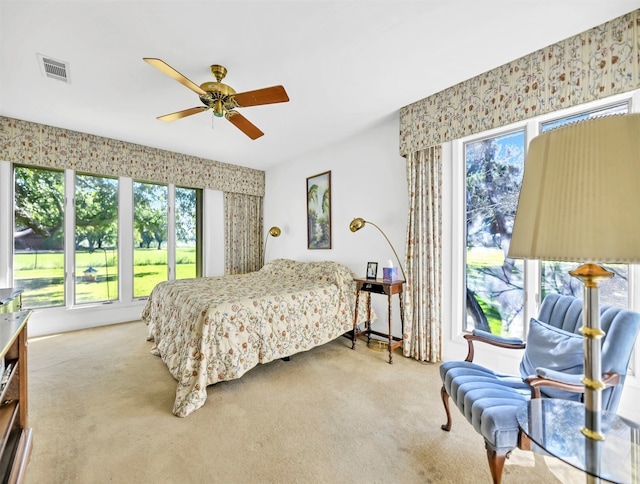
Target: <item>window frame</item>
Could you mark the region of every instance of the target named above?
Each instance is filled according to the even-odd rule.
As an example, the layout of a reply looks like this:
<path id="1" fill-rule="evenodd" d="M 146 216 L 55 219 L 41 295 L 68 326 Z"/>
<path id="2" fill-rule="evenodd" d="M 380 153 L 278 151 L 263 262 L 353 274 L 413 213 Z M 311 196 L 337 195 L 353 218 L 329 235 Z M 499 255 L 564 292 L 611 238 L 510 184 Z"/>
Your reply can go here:
<path id="1" fill-rule="evenodd" d="M 16 170 L 21 169 L 44 172 L 45 171 L 60 174 L 62 186 L 62 240 L 63 248 L 62 252 L 63 260 L 62 276 L 63 278 L 61 286 L 63 291 L 62 302 L 50 305 L 42 306 L 38 306 L 37 309 L 62 308 L 66 307 L 71 300 L 67 289 L 68 285 L 68 275 L 67 268 L 68 266 L 67 253 L 69 241 L 68 234 L 68 229 L 69 215 L 67 209 L 67 197 L 68 195 L 66 191 L 67 177 L 65 170 L 51 167 L 33 166 L 21 163 L 10 164 L 10 181 L 11 185 L 9 191 L 11 199 L 10 207 L 10 228 L 11 232 L 10 243 L 8 244 L 12 270 L 10 275 L 11 279 L 8 286 L 15 287 L 19 287 L 15 280 L 16 271 L 15 266 L 15 256 L 16 258 L 14 233 L 15 233 L 15 222 Z M 23 296 L 23 304 L 28 301 L 28 296 Z"/>
<path id="2" fill-rule="evenodd" d="M 443 144 L 443 273 L 451 275 L 444 278 L 443 297 L 443 320 L 450 323 L 443 325 L 443 359 L 462 359 L 466 354 L 467 343 L 464 339 L 465 303 L 465 263 L 464 252 L 466 240 L 466 233 L 464 229 L 466 188 L 465 183 L 464 143 L 496 136 L 518 129 L 525 129 L 526 150 L 530 141 L 537 135 L 542 123 L 608 107 L 628 103 L 630 113 L 640 113 L 640 89 L 533 118 L 489 130 Z M 540 302 L 540 261 L 526 260 L 524 281 L 525 293 L 525 321 L 538 314 Z M 629 264 L 629 308 L 640 312 L 640 264 Z M 499 368 L 504 371 L 516 371 L 521 355 L 507 354 L 500 350 L 488 349 L 488 361 L 500 361 Z M 640 342 L 637 347 L 631 362 L 632 374 L 636 368 L 640 368 Z M 526 324 L 522 338 L 526 340 Z"/>
<path id="3" fill-rule="evenodd" d="M 130 271 L 132 286 L 132 298 L 135 300 L 147 300 L 150 294 L 142 295 L 135 295 L 135 229 L 134 225 L 135 221 L 135 183 L 159 187 L 166 188 L 166 203 L 165 210 L 167 238 L 166 241 L 166 277 L 157 283 L 175 279 L 175 242 L 174 238 L 175 228 L 175 185 L 166 183 L 153 182 L 149 182 L 141 180 L 133 179 L 132 183 L 131 202 L 133 215 L 132 234 L 129 244 L 132 255 L 133 264 Z"/>
<path id="4" fill-rule="evenodd" d="M 464 310 L 465 317 L 462 322 L 462 332 L 469 333 L 466 328 L 468 319 L 466 318 L 467 310 L 466 304 L 467 278 L 466 268 L 467 266 L 467 253 L 466 246 L 468 238 L 468 234 L 466 221 L 467 211 L 467 199 L 466 180 L 467 168 L 466 149 L 467 145 L 476 143 L 491 139 L 503 137 L 522 132 L 523 138 L 523 152 L 526 159 L 526 151 L 528 144 L 528 133 L 526 127 L 521 126 L 517 127 L 512 126 L 509 130 L 499 130 L 496 134 L 489 136 L 482 136 L 483 133 L 477 134 L 461 141 L 461 154 L 462 172 L 464 176 L 463 185 L 463 194 L 462 199 L 464 219 L 462 226 L 462 230 L 464 238 L 463 243 L 463 259 L 462 266 L 463 268 L 464 286 L 461 292 L 466 295 L 462 302 L 464 306 Z M 523 307 L 526 307 L 526 289 L 525 285 L 526 279 L 526 272 L 525 261 L 523 261 Z M 529 320 L 523 318 L 522 323 L 522 327 L 526 326 L 525 321 Z M 506 334 L 502 336 L 511 336 Z"/>
<path id="5" fill-rule="evenodd" d="M 73 306 L 81 306 L 89 304 L 107 304 L 120 300 L 120 278 L 121 274 L 118 269 L 118 279 L 115 280 L 116 293 L 117 297 L 101 300 L 78 302 L 77 287 L 78 280 L 81 276 L 77 271 L 77 259 L 76 240 L 75 238 L 77 226 L 76 227 L 77 214 L 76 205 L 77 201 L 76 192 L 78 177 L 88 177 L 108 179 L 116 181 L 116 203 L 117 213 L 116 217 L 117 231 L 117 249 L 118 268 L 119 270 L 119 261 L 120 251 L 119 247 L 120 217 L 120 181 L 118 177 L 93 174 L 73 171 L 73 186 L 70 186 L 71 196 L 67 195 L 67 200 L 71 200 L 69 209 L 73 208 L 73 218 L 70 223 L 73 228 L 73 256 L 70 268 L 73 277 L 70 278 L 73 286 Z M 70 219 L 72 218 L 68 215 L 65 209 L 65 216 Z"/>
<path id="6" fill-rule="evenodd" d="M 89 308 L 115 303 L 128 304 L 146 300 L 149 296 L 133 297 L 133 209 L 134 179 L 127 177 L 119 177 L 81 172 L 70 169 L 59 169 L 21 163 L 1 162 L 0 167 L 0 185 L 9 189 L 1 191 L 8 194 L 8 203 L 2 207 L 9 207 L 10 212 L 5 219 L 4 214 L 0 212 L 0 236 L 9 242 L 7 251 L 0 251 L 0 261 L 4 260 L 6 279 L 4 286 L 11 287 L 15 285 L 13 233 L 14 223 L 13 203 L 15 182 L 15 167 L 23 167 L 29 169 L 62 172 L 64 196 L 64 303 L 60 305 L 34 308 L 33 311 L 42 311 L 57 312 L 80 308 Z M 118 297 L 107 301 L 94 301 L 76 302 L 76 252 L 75 248 L 76 224 L 75 193 L 77 176 L 90 176 L 117 179 L 118 229 L 117 239 L 118 251 Z M 170 184 L 153 183 L 167 188 L 167 203 L 168 231 L 167 235 L 168 261 L 168 280 L 175 279 L 175 190 L 180 187 L 196 191 L 196 214 L 197 250 L 199 254 L 196 270 L 196 277 L 202 277 L 205 270 L 204 239 L 211 228 L 204 227 L 205 194 L 207 190 Z M 168 249 L 173 244 L 173 257 Z M 223 220 L 219 220 L 218 225 L 223 226 Z"/>

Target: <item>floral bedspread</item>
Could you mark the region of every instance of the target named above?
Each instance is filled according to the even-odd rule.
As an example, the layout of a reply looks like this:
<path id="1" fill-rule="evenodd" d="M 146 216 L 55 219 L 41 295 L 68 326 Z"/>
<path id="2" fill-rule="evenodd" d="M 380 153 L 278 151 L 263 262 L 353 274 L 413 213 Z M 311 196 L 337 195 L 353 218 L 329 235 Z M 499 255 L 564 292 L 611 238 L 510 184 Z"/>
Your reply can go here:
<path id="1" fill-rule="evenodd" d="M 285 259 L 277 259 L 266 264 L 261 270 L 247 274 L 169 281 L 158 284 L 153 290 L 140 317 L 148 324 L 148 339 L 154 342 L 151 352 L 161 357 L 178 383 L 173 410 L 174 415 L 184 417 L 203 406 L 207 397 L 207 386 L 222 381 L 237 379 L 259 363 L 265 363 L 313 348 L 336 338 L 353 328 L 355 297 L 354 274 L 345 266 L 333 261 L 301 262 Z M 358 324 L 366 320 L 365 304 L 359 304 Z"/>

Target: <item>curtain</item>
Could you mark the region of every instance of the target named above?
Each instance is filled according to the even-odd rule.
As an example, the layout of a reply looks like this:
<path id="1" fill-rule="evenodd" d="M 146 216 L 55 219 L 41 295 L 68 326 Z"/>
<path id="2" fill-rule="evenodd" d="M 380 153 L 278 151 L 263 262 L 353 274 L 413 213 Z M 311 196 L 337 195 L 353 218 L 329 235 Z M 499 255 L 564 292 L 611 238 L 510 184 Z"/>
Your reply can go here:
<path id="1" fill-rule="evenodd" d="M 544 114 L 640 88 L 640 8 L 572 37 L 527 55 L 455 85 L 401 109 L 399 150 L 402 156 L 456 139 Z"/>
<path id="2" fill-rule="evenodd" d="M 71 169 L 81 172 L 99 175 L 130 177 L 139 181 L 174 184 L 192 188 L 208 188 L 225 192 L 233 192 L 264 196 L 264 171 L 168 151 L 64 129 L 0 116 L 0 160 L 16 163 L 58 169 Z"/>
<path id="3" fill-rule="evenodd" d="M 262 266 L 262 249 L 261 240 L 263 229 L 263 197 L 233 193 L 225 193 L 225 274 L 241 274 L 259 270 Z"/>
<path id="4" fill-rule="evenodd" d="M 408 155 L 406 160 L 407 180 L 409 195 L 409 216 L 406 241 L 406 262 L 407 282 L 405 286 L 405 316 L 403 354 L 421 361 L 436 362 L 441 360 L 441 247 L 442 149 L 440 145 Z"/>

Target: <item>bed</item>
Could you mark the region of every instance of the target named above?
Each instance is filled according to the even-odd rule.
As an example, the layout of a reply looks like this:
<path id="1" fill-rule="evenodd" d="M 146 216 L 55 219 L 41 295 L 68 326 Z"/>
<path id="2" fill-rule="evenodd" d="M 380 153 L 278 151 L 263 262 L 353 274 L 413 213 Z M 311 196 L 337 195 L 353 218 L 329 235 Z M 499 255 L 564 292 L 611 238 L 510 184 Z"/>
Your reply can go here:
<path id="1" fill-rule="evenodd" d="M 169 281 L 162 282 L 154 288 L 140 316 L 148 324 L 148 340 L 153 342 L 151 353 L 162 358 L 174 378 L 178 381 L 173 413 L 184 418 L 205 404 L 208 386 L 223 381 L 235 380 L 259 364 L 281 359 L 326 343 L 353 329 L 355 298 L 354 274 L 344 265 L 333 261 L 303 262 L 286 259 L 277 259 L 266 264 L 261 270 L 247 274 Z M 365 309 L 358 313 L 358 324 L 366 320 Z M 364 308 L 367 304 L 359 304 L 359 308 Z"/>

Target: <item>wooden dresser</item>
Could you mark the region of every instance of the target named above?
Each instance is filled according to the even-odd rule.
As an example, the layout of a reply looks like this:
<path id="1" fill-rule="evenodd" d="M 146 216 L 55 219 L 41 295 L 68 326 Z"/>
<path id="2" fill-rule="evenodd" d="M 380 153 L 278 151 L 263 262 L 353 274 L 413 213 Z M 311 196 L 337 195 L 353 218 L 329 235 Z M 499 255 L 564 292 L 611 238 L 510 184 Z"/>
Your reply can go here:
<path id="1" fill-rule="evenodd" d="M 32 311 L 19 311 L 0 313 L 0 382 L 0 483 L 18 483 L 24 481 L 27 465 L 30 457 L 32 445 L 32 430 L 28 427 L 27 342 L 27 323 Z M 9 306 L 6 299 L 2 301 L 5 309 Z M 14 297 L 19 295 L 22 292 L 14 293 Z"/>

